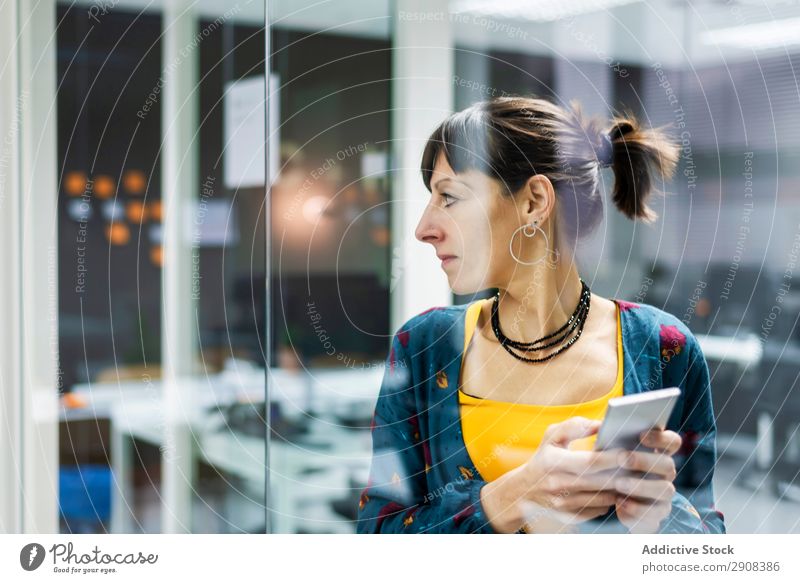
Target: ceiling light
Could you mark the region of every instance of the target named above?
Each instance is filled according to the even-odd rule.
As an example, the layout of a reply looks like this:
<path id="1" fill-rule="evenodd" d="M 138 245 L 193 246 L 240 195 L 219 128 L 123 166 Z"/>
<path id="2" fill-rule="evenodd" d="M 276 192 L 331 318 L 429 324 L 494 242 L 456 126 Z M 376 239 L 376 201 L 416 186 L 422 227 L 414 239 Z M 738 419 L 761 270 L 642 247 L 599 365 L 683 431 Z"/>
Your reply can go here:
<path id="1" fill-rule="evenodd" d="M 791 18 L 706 31 L 701 34 L 701 41 L 707 45 L 724 45 L 759 50 L 782 47 L 800 43 L 800 18 Z"/>
<path id="2" fill-rule="evenodd" d="M 453 5 L 453 12 L 458 13 L 465 12 L 488 16 L 493 16 L 499 19 L 522 19 L 535 22 L 548 22 L 604 10 L 641 1 L 641 0 L 499 0 L 456 0 Z"/>

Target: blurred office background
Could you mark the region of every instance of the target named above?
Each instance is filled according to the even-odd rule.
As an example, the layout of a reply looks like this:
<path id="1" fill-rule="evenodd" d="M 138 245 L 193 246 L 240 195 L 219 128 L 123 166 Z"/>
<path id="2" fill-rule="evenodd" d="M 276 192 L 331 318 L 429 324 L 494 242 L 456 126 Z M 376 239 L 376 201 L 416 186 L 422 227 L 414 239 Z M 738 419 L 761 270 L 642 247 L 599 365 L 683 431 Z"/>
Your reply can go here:
<path id="1" fill-rule="evenodd" d="M 7 412 L 0 450 L 3 478 L 0 531 L 60 532 L 353 532 L 359 493 L 365 485 L 371 451 L 369 425 L 392 333 L 409 317 L 434 305 L 472 301 L 452 294 L 431 248 L 413 239 L 413 230 L 429 196 L 419 176 L 419 159 L 427 135 L 446 114 L 495 95 L 535 95 L 563 103 L 577 97 L 590 115 L 630 108 L 652 126 L 668 126 L 683 147 L 679 171 L 655 207 L 661 218 L 651 227 L 632 223 L 614 210 L 578 252 L 582 275 L 597 294 L 655 305 L 680 317 L 700 338 L 711 372 L 719 435 L 715 492 L 729 532 L 800 532 L 800 391 L 795 389 L 800 362 L 800 299 L 794 277 L 800 246 L 800 91 L 795 67 L 800 53 L 800 6 L 795 2 L 740 0 L 559 2 L 550 0 L 240 1 L 122 0 L 114 2 L 5 3 L 0 14 L 11 66 L 2 73 L 2 253 L 9 266 L 0 296 L 8 331 L 2 341 L 2 394 Z"/>

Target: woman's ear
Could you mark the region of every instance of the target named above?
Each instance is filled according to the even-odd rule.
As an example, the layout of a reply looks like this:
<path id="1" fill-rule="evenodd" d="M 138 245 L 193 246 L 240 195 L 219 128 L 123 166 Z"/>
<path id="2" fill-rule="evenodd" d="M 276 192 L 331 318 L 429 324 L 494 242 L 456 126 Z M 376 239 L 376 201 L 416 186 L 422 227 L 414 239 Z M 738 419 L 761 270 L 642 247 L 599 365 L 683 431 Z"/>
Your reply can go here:
<path id="1" fill-rule="evenodd" d="M 554 189 L 550 180 L 545 175 L 533 175 L 528 180 L 518 194 L 518 199 L 520 206 L 520 213 L 527 223 L 537 220 L 541 223 L 545 222 L 551 215 L 555 207 L 556 202 Z"/>

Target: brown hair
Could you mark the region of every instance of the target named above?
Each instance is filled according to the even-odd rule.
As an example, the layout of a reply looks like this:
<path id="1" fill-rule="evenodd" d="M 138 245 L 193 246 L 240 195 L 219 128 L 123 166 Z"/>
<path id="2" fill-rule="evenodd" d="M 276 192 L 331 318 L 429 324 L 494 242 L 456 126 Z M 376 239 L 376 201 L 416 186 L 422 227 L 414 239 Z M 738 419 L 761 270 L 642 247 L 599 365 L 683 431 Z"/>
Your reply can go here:
<path id="1" fill-rule="evenodd" d="M 631 112 L 615 115 L 607 127 L 599 118 L 585 118 L 577 101 L 563 107 L 542 99 L 527 97 L 501 97 L 477 103 L 448 117 L 432 133 L 424 149 L 421 166 L 422 176 L 426 187 L 430 192 L 433 169 L 440 151 L 455 172 L 476 169 L 502 182 L 507 197 L 518 191 L 533 174 L 546 175 L 553 184 L 561 211 L 559 218 L 569 244 L 573 245 L 597 226 L 603 217 L 599 167 L 610 161 L 615 180 L 612 199 L 617 208 L 629 218 L 651 223 L 657 216 L 647 205 L 656 178 L 669 179 L 674 171 L 679 157 L 679 146 L 671 141 L 662 128 L 643 128 Z"/>

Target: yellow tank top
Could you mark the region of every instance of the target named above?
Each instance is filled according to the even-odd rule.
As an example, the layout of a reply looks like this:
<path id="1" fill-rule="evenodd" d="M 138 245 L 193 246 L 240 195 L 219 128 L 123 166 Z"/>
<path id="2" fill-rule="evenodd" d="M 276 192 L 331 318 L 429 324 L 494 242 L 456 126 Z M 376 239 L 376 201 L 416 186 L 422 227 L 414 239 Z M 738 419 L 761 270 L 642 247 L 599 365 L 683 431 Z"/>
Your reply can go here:
<path id="1" fill-rule="evenodd" d="M 604 417 L 609 399 L 623 395 L 623 356 L 621 323 L 619 309 L 617 304 L 617 352 L 618 368 L 616 381 L 612 389 L 604 396 L 594 400 L 575 404 L 549 406 L 507 402 L 479 398 L 468 395 L 461 390 L 461 373 L 459 377 L 459 388 L 458 392 L 462 433 L 470 457 L 480 474 L 488 481 L 495 479 L 525 462 L 537 449 L 547 427 L 573 416 L 580 416 L 600 420 Z M 474 301 L 466 310 L 464 354 L 475 329 L 482 305 L 492 299 Z M 597 436 L 593 435 L 570 443 L 570 449 L 591 449 Z"/>

